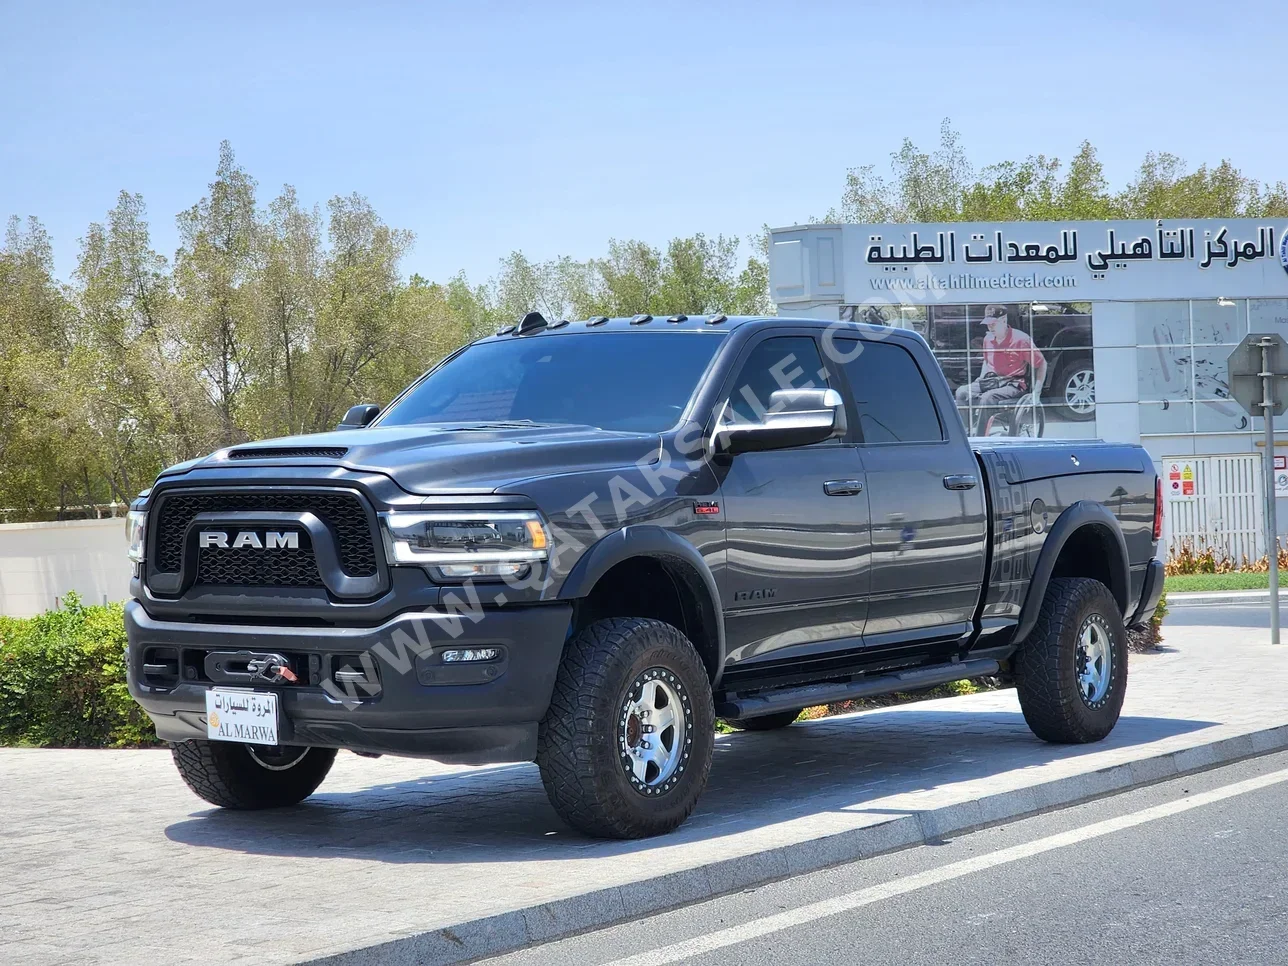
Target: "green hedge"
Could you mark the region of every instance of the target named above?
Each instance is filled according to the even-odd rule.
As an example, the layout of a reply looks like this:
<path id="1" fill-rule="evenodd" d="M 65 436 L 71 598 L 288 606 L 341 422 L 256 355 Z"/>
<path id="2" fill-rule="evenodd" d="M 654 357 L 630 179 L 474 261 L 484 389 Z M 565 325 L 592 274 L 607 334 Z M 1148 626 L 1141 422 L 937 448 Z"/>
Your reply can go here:
<path id="1" fill-rule="evenodd" d="M 158 744 L 149 718 L 127 693 L 124 655 L 126 644 L 122 605 L 84 606 L 76 593 L 66 595 L 63 608 L 30 619 L 0 618 L 0 745 L 24 745 L 66 747 L 125 747 Z"/>

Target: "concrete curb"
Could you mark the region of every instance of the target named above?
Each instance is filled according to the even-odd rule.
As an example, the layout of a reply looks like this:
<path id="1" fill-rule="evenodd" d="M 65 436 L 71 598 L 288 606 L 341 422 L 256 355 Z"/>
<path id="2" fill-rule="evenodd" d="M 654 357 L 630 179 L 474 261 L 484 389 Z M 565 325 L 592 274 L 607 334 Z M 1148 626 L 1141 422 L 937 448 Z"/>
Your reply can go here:
<path id="1" fill-rule="evenodd" d="M 970 801 L 907 815 L 884 823 L 773 848 L 626 885 L 599 890 L 309 961 L 318 966 L 449 966 L 629 920 L 787 877 L 934 841 L 948 835 L 1002 822 L 1288 748 L 1288 725 L 1282 725 Z"/>
<path id="2" fill-rule="evenodd" d="M 1183 605 L 1270 603 L 1270 594 L 1268 589 L 1260 590 L 1234 591 L 1176 592 L 1168 593 L 1167 598 L 1169 606 L 1176 604 Z M 1288 589 L 1280 592 L 1280 601 L 1288 604 Z"/>

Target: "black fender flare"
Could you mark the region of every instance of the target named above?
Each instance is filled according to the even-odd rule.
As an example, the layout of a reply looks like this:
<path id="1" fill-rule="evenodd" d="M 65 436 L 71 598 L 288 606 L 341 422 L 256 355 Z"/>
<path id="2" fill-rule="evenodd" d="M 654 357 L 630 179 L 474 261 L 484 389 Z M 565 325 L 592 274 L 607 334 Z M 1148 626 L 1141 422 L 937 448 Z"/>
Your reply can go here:
<path id="1" fill-rule="evenodd" d="M 669 561 L 681 564 L 685 573 L 696 575 L 697 586 L 689 586 L 698 598 L 705 620 L 710 620 L 715 631 L 716 649 L 710 671 L 714 688 L 722 675 L 727 651 L 720 593 L 714 577 L 704 558 L 694 545 L 672 531 L 654 525 L 636 525 L 627 527 L 604 536 L 589 548 L 575 564 L 561 586 L 558 596 L 559 600 L 575 600 L 588 596 L 598 581 L 614 566 L 631 558 L 652 558 L 666 566 Z"/>
<path id="2" fill-rule="evenodd" d="M 1130 578 L 1127 548 L 1118 520 L 1104 505 L 1093 501 L 1078 501 L 1066 508 L 1051 527 L 1037 559 L 1013 640 L 1017 645 L 1023 642 L 1034 629 L 1057 561 L 1064 547 L 1074 534 L 1087 527 L 1094 527 L 1110 535 L 1109 559 L 1110 573 L 1110 589 L 1125 619 L 1129 611 Z"/>

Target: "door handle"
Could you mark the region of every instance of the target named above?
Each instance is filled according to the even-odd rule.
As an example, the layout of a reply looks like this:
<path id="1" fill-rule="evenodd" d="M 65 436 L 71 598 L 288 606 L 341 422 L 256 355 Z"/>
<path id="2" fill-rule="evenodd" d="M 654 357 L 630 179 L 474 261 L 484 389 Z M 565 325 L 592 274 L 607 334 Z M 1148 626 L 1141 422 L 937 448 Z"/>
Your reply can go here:
<path id="1" fill-rule="evenodd" d="M 943 484 L 946 489 L 953 490 L 968 490 L 973 488 L 977 485 L 978 481 L 976 476 L 967 474 L 952 474 L 943 477 Z"/>
<path id="2" fill-rule="evenodd" d="M 863 491 L 863 482 L 859 480 L 833 480 L 824 482 L 823 487 L 826 495 L 831 496 L 858 495 Z"/>

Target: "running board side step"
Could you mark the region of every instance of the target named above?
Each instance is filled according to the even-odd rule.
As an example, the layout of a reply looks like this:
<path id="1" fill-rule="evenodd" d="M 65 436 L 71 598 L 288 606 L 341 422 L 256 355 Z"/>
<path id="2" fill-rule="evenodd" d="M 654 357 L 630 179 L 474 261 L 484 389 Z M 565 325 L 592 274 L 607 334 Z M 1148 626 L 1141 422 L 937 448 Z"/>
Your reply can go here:
<path id="1" fill-rule="evenodd" d="M 999 661 L 990 659 L 978 659 L 857 677 L 850 681 L 784 688 L 742 694 L 729 692 L 715 707 L 718 717 L 743 719 L 857 698 L 877 696 L 902 691 L 925 689 L 958 680 L 997 674 L 1000 669 Z"/>

